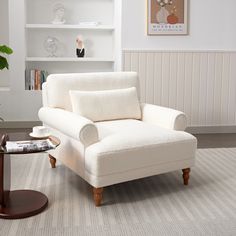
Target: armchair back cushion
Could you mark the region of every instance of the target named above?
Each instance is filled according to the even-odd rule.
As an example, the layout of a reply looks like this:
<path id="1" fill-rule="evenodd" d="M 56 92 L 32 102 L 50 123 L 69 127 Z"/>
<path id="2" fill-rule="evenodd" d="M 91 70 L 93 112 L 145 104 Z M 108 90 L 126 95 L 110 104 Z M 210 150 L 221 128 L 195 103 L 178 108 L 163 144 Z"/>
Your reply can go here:
<path id="1" fill-rule="evenodd" d="M 45 99 L 44 105 L 54 108 L 61 108 L 72 112 L 72 106 L 70 97 L 69 92 L 70 90 L 91 91 L 110 90 L 127 88 L 136 87 L 139 97 L 138 77 L 136 72 L 107 72 L 105 73 L 85 73 L 63 74 L 54 74 L 50 75 L 47 79 L 46 86 L 43 86 L 46 88 L 45 95 Z"/>
<path id="2" fill-rule="evenodd" d="M 139 100 L 137 94 L 136 87 L 121 89 L 112 90 L 94 91 L 73 91 L 75 90 L 70 91 L 71 100 L 73 109 L 73 113 L 75 113 L 79 115 L 87 118 L 95 122 L 98 121 L 114 120 L 119 119 L 141 119 L 141 110 Z"/>

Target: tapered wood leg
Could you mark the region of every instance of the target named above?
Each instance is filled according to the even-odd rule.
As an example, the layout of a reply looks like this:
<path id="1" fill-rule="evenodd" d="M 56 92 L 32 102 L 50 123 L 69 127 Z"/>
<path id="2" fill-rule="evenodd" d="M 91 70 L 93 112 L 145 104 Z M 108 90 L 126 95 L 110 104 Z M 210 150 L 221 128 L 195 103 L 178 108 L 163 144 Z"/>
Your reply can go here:
<path id="1" fill-rule="evenodd" d="M 101 205 L 102 199 L 103 188 L 93 188 L 93 193 L 94 201 L 96 206 L 100 206 Z"/>
<path id="2" fill-rule="evenodd" d="M 49 153 L 49 157 L 50 163 L 52 168 L 56 168 L 56 158 L 55 158 L 51 155 Z"/>
<path id="3" fill-rule="evenodd" d="M 190 176 L 190 168 L 187 168 L 182 170 L 183 171 L 183 175 L 184 185 L 188 185 L 189 180 Z"/>

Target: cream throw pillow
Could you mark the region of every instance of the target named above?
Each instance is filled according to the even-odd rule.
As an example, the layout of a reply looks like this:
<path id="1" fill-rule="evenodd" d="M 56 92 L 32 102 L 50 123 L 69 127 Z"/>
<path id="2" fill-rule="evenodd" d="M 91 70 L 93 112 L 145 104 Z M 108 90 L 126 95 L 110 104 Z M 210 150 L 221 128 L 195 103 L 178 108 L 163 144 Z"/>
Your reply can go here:
<path id="1" fill-rule="evenodd" d="M 141 110 L 136 89 L 137 88 L 133 87 L 132 88 L 111 90 L 95 91 L 75 91 L 73 90 L 69 91 L 73 110 L 74 114 L 75 113 L 85 117 L 93 121 L 100 121 L 120 119 L 141 119 Z"/>

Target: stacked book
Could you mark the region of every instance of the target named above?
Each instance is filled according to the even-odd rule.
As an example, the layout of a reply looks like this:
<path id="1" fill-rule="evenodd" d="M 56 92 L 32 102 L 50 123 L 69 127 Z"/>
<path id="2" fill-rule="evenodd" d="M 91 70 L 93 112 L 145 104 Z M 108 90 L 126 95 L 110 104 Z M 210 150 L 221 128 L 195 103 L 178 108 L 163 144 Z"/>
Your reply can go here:
<path id="1" fill-rule="evenodd" d="M 42 90 L 42 84 L 47 81 L 46 80 L 48 75 L 49 74 L 45 71 L 41 70 L 36 70 L 38 69 L 32 70 L 26 69 L 25 74 L 25 89 L 28 90 Z"/>

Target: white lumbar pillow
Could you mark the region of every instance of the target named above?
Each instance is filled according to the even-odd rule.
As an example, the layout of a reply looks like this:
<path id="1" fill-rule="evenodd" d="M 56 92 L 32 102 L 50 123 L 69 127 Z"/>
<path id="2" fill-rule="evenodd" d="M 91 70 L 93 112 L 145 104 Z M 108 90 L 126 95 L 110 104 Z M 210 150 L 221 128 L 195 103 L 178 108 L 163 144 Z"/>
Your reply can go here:
<path id="1" fill-rule="evenodd" d="M 71 90 L 70 95 L 73 111 L 75 113 L 85 117 L 93 121 L 100 121 L 120 119 L 141 119 L 141 110 L 136 88 L 132 87 L 133 88 L 119 89 L 114 90 L 92 91 L 79 91 Z"/>

